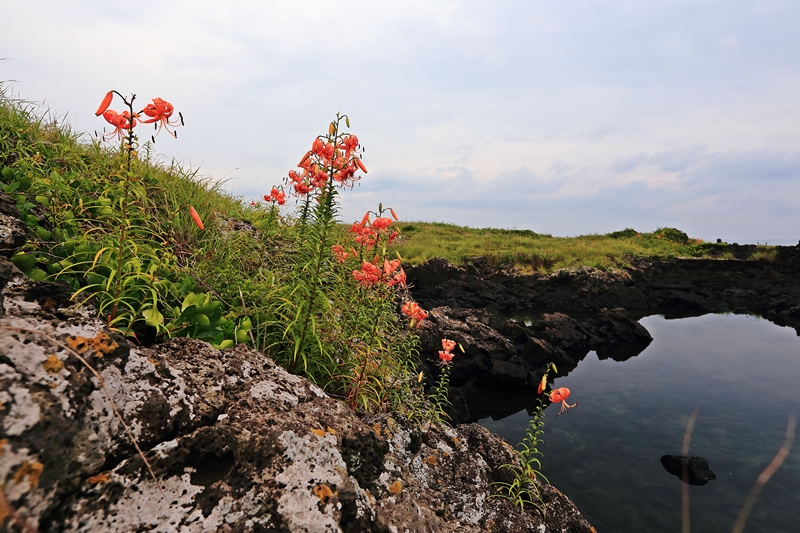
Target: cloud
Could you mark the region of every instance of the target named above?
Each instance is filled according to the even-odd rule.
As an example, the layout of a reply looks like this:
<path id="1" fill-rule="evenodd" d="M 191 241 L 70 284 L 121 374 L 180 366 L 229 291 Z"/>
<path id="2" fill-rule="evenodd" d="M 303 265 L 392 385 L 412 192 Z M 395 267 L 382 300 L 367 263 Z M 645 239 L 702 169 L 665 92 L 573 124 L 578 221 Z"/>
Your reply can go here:
<path id="1" fill-rule="evenodd" d="M 638 152 L 638 153 L 625 156 L 616 159 L 614 163 L 609 167 L 613 172 L 622 173 L 633 171 L 647 159 L 648 155 L 643 152 Z"/>
<path id="2" fill-rule="evenodd" d="M 360 187 L 342 197 L 348 219 L 382 202 L 420 218 L 446 217 L 457 223 L 525 227 L 560 235 L 674 224 L 692 233 L 731 231 L 791 232 L 795 228 L 800 127 L 800 49 L 794 21 L 800 19 L 800 4 L 788 0 L 712 2 L 667 1 L 570 4 L 516 0 L 497 5 L 475 0 L 411 0 L 401 3 L 359 1 L 274 3 L 239 0 L 223 3 L 206 0 L 155 2 L 25 0 L 4 5 L 0 33 L 5 37 L 0 79 L 20 79 L 15 86 L 27 100 L 46 100 L 58 113 L 68 113 L 77 130 L 93 131 L 103 124 L 92 113 L 108 88 L 171 100 L 187 119 L 177 141 L 159 139 L 157 149 L 210 175 L 233 177 L 226 185 L 234 194 L 257 198 L 284 177 L 339 110 L 350 115 L 355 132 L 367 148 L 365 160 L 370 171 Z"/>
<path id="3" fill-rule="evenodd" d="M 688 146 L 669 150 L 652 154 L 647 157 L 646 164 L 653 166 L 658 170 L 662 172 L 678 172 L 683 171 L 702 160 L 706 149 L 702 146 Z"/>

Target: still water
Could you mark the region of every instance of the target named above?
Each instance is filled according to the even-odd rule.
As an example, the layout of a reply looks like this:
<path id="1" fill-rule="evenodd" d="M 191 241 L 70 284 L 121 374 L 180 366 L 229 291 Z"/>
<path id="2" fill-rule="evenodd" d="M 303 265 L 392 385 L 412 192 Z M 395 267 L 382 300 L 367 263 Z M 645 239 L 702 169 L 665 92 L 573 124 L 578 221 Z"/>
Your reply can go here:
<path id="1" fill-rule="evenodd" d="M 640 321 L 655 338 L 643 353 L 627 361 L 598 360 L 593 352 L 568 376 L 557 378 L 552 387 L 569 387 L 579 406 L 555 419 L 559 405 L 547 407 L 541 470 L 551 483 L 569 496 L 599 533 L 673 533 L 681 531 L 681 481 L 664 470 L 659 460 L 663 454 L 680 454 L 687 421 L 694 409 L 699 411 L 688 455 L 705 457 L 718 478 L 703 486 L 690 486 L 691 522 L 693 533 L 729 532 L 752 485 L 783 444 L 790 413 L 800 413 L 800 339 L 793 329 L 777 326 L 763 319 L 741 315 L 707 315 L 700 317 L 672 320 L 653 315 Z M 744 531 L 752 533 L 800 533 L 800 435 L 796 436 L 790 455 L 763 489 Z M 521 442 L 530 417 L 524 411 L 501 420 L 482 419 L 479 423 L 513 443 Z"/>

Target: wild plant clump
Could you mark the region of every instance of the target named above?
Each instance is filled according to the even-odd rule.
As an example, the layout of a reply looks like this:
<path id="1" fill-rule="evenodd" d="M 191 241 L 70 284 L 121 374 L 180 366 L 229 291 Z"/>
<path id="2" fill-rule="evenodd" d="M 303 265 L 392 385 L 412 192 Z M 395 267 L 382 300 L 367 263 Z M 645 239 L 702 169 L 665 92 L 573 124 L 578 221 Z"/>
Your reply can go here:
<path id="1" fill-rule="evenodd" d="M 306 377 L 355 408 L 369 412 L 422 410 L 422 389 L 417 376 L 418 327 L 428 314 L 407 298 L 400 256 L 391 250 L 399 236 L 394 210 L 381 205 L 343 233 L 338 219 L 340 196 L 366 173 L 359 138 L 347 132 L 349 117 L 338 115 L 281 185 L 273 187 L 262 202 L 245 202 L 219 193 L 219 186 L 200 182 L 196 172 L 158 162 L 152 153 L 157 134 L 164 130 L 175 139 L 184 119 L 168 101 L 156 97 L 139 111 L 133 107 L 136 96 L 109 91 L 96 113 L 113 128 L 86 143 L 55 118 L 37 115 L 36 107 L 8 97 L 0 86 L 0 173 L 3 191 L 12 196 L 29 228 L 28 243 L 10 258 L 28 277 L 70 285 L 76 307 L 91 301 L 110 328 L 145 346 L 177 335 L 204 339 L 220 350 L 244 343 L 265 353 L 290 370 Z M 157 131 L 140 147 L 136 128 L 152 123 Z M 115 98 L 121 98 L 125 111 L 118 112 L 110 108 Z M 294 198 L 296 209 L 292 214 L 287 204 Z"/>

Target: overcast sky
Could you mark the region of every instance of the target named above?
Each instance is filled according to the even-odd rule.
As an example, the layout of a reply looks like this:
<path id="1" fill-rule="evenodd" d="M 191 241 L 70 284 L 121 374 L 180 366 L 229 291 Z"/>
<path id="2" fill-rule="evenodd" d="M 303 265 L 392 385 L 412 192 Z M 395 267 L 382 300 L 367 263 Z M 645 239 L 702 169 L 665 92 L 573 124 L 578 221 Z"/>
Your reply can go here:
<path id="1" fill-rule="evenodd" d="M 226 190 L 248 199 L 260 197 L 289 173 L 338 111 L 350 115 L 352 130 L 366 148 L 364 161 L 369 171 L 357 188 L 343 195 L 342 216 L 348 223 L 383 201 L 406 220 L 442 221 L 477 227 L 516 227 L 562 236 L 615 231 L 629 226 L 644 232 L 669 225 L 706 240 L 797 242 L 800 233 L 800 1 L 761 0 L 455 1 L 233 1 L 4 0 L 0 5 L 0 76 L 24 99 L 43 102 L 81 131 L 92 132 L 104 125 L 93 113 L 109 88 L 136 95 L 143 106 L 153 96 L 171 101 L 187 120 L 177 140 L 161 134 L 155 148 L 210 177 L 227 179 Z"/>

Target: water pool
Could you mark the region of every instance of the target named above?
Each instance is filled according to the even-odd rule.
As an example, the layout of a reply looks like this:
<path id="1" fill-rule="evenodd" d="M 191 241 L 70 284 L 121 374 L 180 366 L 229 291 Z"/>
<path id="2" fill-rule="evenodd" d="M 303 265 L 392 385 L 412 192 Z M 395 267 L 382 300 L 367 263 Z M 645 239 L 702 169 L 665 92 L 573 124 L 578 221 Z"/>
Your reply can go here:
<path id="1" fill-rule="evenodd" d="M 599 533 L 674 533 L 681 530 L 681 481 L 664 470 L 659 460 L 663 454 L 680 454 L 687 420 L 696 408 L 699 412 L 688 454 L 705 457 L 718 478 L 703 486 L 690 486 L 692 532 L 730 532 L 741 506 L 757 478 L 783 444 L 789 413 L 800 413 L 800 339 L 793 329 L 777 326 L 763 319 L 742 315 L 707 315 L 670 321 L 656 315 L 640 320 L 655 339 L 643 353 L 627 361 L 598 360 L 592 352 L 567 376 L 557 378 L 552 388 L 568 386 L 579 406 L 556 419 L 557 405 L 547 407 L 541 471 L 551 483 L 570 497 Z M 790 533 L 800 530 L 800 434 L 788 457 L 764 488 L 744 532 Z M 524 411 L 500 420 L 483 419 L 478 422 L 513 443 L 521 442 L 530 416 Z"/>

